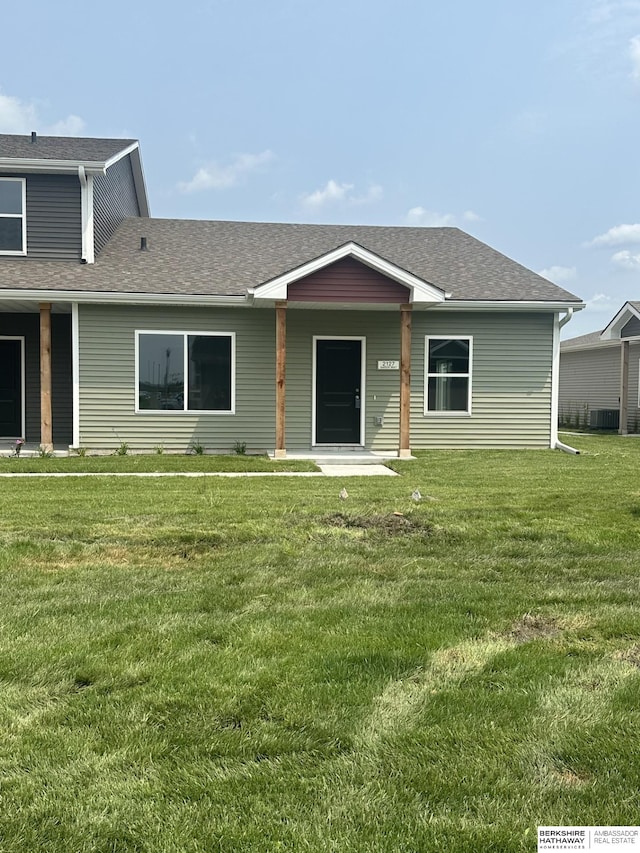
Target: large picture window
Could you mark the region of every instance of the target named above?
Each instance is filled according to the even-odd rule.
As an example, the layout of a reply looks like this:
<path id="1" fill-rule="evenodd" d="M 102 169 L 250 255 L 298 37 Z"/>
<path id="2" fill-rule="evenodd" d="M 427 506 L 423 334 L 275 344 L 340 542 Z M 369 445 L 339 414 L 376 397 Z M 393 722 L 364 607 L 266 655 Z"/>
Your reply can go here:
<path id="1" fill-rule="evenodd" d="M 25 214 L 26 182 L 25 178 L 0 178 L 0 254 L 14 254 L 19 255 L 26 254 L 26 218 Z"/>
<path id="2" fill-rule="evenodd" d="M 425 413 L 471 414 L 472 341 L 472 337 L 455 337 L 431 336 L 426 338 L 426 351 L 425 356 L 426 368 Z"/>
<path id="3" fill-rule="evenodd" d="M 137 379 L 137 411 L 196 412 L 233 412 L 235 407 L 234 366 L 235 356 L 235 336 L 231 333 L 213 333 L 153 332 L 140 331 L 136 333 Z"/>

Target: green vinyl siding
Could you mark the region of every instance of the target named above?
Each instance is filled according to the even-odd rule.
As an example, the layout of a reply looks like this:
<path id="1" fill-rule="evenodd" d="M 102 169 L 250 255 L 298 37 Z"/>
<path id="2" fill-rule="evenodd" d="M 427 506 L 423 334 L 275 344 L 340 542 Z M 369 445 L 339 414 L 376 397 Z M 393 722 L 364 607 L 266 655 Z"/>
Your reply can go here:
<path id="1" fill-rule="evenodd" d="M 88 447 L 110 449 L 125 441 L 133 449 L 150 449 L 159 444 L 167 450 L 183 450 L 195 441 L 209 450 L 231 451 L 235 442 L 245 442 L 250 450 L 273 449 L 275 441 L 275 314 L 271 308 L 186 308 L 95 305 L 79 308 L 80 364 L 80 443 Z M 411 448 L 549 447 L 550 438 L 553 313 L 421 311 L 413 311 L 411 403 Z M 400 371 L 378 369 L 378 361 L 400 360 L 400 313 L 397 309 L 376 311 L 291 309 L 287 310 L 286 449 L 308 451 L 312 445 L 314 337 L 356 337 L 365 339 L 365 383 L 361 393 L 365 414 L 364 447 L 387 452 L 398 448 Z M 203 414 L 176 412 L 135 412 L 135 330 L 188 332 L 211 331 L 236 333 L 236 413 Z M 473 337 L 472 414 L 424 414 L 424 360 L 426 335 Z"/>
<path id="2" fill-rule="evenodd" d="M 79 309 L 80 391 L 80 444 L 89 448 L 112 449 L 124 442 L 133 450 L 148 450 L 160 445 L 167 451 L 183 451 L 194 442 L 210 451 L 230 452 L 236 442 L 246 443 L 249 451 L 273 449 L 275 425 L 275 321 L 273 311 L 266 309 L 201 308 L 81 305 Z M 135 373 L 135 331 L 234 332 L 236 343 L 236 413 L 201 414 L 190 412 L 135 412 L 136 396 Z"/>
<path id="3" fill-rule="evenodd" d="M 377 360 L 398 360 L 400 356 L 400 311 L 303 310 L 290 308 L 287 312 L 287 378 L 286 441 L 288 450 L 305 450 L 311 447 L 312 438 L 313 352 L 313 337 L 364 337 L 366 366 L 364 392 L 361 388 L 362 402 L 365 408 L 365 427 L 364 444 L 367 448 L 386 450 L 397 448 L 400 371 L 377 371 Z M 382 426 L 376 426 L 374 422 L 375 415 L 385 418 Z"/>
<path id="4" fill-rule="evenodd" d="M 468 312 L 426 311 L 413 313 L 412 344 L 411 445 L 413 449 L 440 448 L 548 447 L 550 443 L 553 313 Z M 453 413 L 425 413 L 424 398 L 425 364 L 425 339 L 427 335 L 469 336 L 473 338 L 472 393 L 471 414 Z"/>

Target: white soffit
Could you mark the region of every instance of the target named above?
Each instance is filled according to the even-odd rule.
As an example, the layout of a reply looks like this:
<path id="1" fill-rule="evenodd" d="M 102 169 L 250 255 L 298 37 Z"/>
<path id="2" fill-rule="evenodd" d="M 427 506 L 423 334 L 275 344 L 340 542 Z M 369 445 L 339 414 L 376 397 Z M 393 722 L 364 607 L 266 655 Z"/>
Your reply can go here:
<path id="1" fill-rule="evenodd" d="M 443 303 L 447 295 L 444 291 L 426 282 L 356 243 L 350 242 L 331 251 L 263 284 L 249 290 L 256 300 L 286 300 L 288 296 L 288 286 L 344 258 L 351 257 L 391 279 L 409 288 L 411 293 L 411 301 L 415 303 Z"/>

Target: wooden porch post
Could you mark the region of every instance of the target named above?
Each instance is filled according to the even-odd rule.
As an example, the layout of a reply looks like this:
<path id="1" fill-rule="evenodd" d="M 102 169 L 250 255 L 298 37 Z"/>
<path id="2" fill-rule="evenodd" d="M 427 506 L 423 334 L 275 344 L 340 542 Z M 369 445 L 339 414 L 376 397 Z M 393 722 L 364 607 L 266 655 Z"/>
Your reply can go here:
<path id="1" fill-rule="evenodd" d="M 276 306 L 276 428 L 275 459 L 281 459 L 286 458 L 286 437 L 285 424 L 286 402 L 286 313 L 287 305 L 286 301 L 277 301 Z"/>
<path id="2" fill-rule="evenodd" d="M 621 340 L 621 347 L 620 370 L 620 404 L 619 427 L 619 435 L 626 435 L 628 432 L 627 418 L 628 416 L 628 399 L 629 377 L 629 340 Z"/>
<path id="3" fill-rule="evenodd" d="M 401 327 L 400 332 L 401 350 L 400 373 L 399 451 L 399 458 L 406 458 L 411 456 L 410 441 L 410 394 L 411 372 L 411 358 L 412 304 L 402 304 L 400 308 Z"/>
<path id="4" fill-rule="evenodd" d="M 39 307 L 40 313 L 40 386 L 41 418 L 40 441 L 42 448 L 49 451 L 53 449 L 52 435 L 51 366 L 51 303 L 41 303 Z"/>

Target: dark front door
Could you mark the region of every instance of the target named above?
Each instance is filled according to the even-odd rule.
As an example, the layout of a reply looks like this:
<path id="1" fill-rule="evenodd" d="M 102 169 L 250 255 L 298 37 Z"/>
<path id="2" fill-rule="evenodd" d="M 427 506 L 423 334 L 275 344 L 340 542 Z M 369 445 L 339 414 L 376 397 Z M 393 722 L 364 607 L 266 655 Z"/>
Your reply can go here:
<path id="1" fill-rule="evenodd" d="M 362 342 L 358 340 L 325 339 L 317 341 L 316 364 L 316 444 L 361 444 L 361 358 Z"/>
<path id="2" fill-rule="evenodd" d="M 0 437 L 17 438 L 22 436 L 22 346 L 20 340 L 0 339 Z"/>

